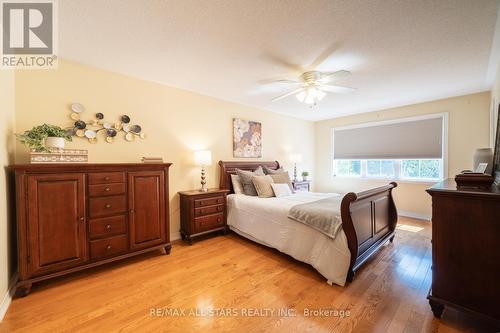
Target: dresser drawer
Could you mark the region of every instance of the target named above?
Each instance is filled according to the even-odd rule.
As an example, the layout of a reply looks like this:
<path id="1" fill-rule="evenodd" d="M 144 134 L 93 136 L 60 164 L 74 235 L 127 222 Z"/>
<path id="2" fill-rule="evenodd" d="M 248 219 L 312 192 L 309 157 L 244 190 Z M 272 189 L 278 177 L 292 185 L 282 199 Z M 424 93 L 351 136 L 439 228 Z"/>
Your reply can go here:
<path id="1" fill-rule="evenodd" d="M 123 216 L 117 216 L 90 220 L 89 225 L 89 235 L 91 239 L 103 238 L 127 233 L 126 222 L 126 217 L 122 215 Z"/>
<path id="2" fill-rule="evenodd" d="M 108 216 L 126 212 L 127 209 L 126 196 L 122 195 L 117 196 L 99 197 L 89 198 L 89 214 L 91 218 L 95 217 L 104 216 Z"/>
<path id="3" fill-rule="evenodd" d="M 195 219 L 195 226 L 196 232 L 200 232 L 209 230 L 217 227 L 221 227 L 224 226 L 224 214 L 217 214 L 215 215 L 210 215 L 202 217 L 196 218 Z"/>
<path id="4" fill-rule="evenodd" d="M 111 195 L 124 194 L 126 189 L 125 184 L 126 183 L 114 183 L 110 184 L 102 184 L 90 185 L 88 186 L 88 190 L 89 196 L 93 197 L 100 196 L 106 196 Z"/>
<path id="5" fill-rule="evenodd" d="M 88 183 L 92 185 L 93 184 L 97 184 L 118 183 L 124 183 L 125 181 L 125 173 L 121 172 L 110 172 L 106 173 L 89 173 L 88 176 Z"/>
<path id="6" fill-rule="evenodd" d="M 210 206 L 199 208 L 195 208 L 195 217 L 220 213 L 224 212 L 224 205 L 219 205 L 215 206 Z"/>
<path id="7" fill-rule="evenodd" d="M 118 236 L 107 238 L 99 240 L 95 240 L 90 242 L 90 253 L 91 259 L 96 259 L 110 256 L 125 252 L 128 250 L 128 238 L 126 234 Z"/>
<path id="8" fill-rule="evenodd" d="M 223 196 L 216 196 L 218 197 L 213 197 L 201 199 L 194 200 L 195 206 L 196 207 L 201 207 L 214 205 L 223 204 L 225 201 Z"/>

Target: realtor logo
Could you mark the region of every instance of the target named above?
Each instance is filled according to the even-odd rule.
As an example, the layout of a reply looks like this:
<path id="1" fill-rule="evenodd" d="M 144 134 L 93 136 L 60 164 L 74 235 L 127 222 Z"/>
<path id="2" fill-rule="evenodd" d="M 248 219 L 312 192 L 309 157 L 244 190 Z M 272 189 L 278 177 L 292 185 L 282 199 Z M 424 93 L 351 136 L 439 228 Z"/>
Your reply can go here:
<path id="1" fill-rule="evenodd" d="M 41 68 L 54 68 L 57 66 L 56 45 L 56 4 L 53 0 L 27 1 L 18 0 L 18 1 L 5 0 L 1 2 L 2 32 L 2 55 L 1 68 L 22 68 L 26 69 Z"/>

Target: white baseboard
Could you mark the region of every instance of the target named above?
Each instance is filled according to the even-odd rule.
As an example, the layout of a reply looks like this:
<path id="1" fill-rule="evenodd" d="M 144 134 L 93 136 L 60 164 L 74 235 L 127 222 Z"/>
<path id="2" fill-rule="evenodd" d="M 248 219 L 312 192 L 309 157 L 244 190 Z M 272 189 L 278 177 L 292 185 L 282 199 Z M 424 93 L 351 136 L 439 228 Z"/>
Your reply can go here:
<path id="1" fill-rule="evenodd" d="M 181 239 L 181 235 L 180 232 L 172 232 L 174 233 L 170 233 L 170 241 L 173 241 Z"/>
<path id="2" fill-rule="evenodd" d="M 398 215 L 418 219 L 429 221 L 431 221 L 431 215 L 417 213 L 409 211 L 398 210 Z"/>
<path id="3" fill-rule="evenodd" d="M 18 279 L 18 275 L 19 274 L 15 273 L 10 282 L 9 287 L 4 296 L 0 305 L 0 321 L 2 321 L 8 309 L 16 290 L 16 283 Z"/>

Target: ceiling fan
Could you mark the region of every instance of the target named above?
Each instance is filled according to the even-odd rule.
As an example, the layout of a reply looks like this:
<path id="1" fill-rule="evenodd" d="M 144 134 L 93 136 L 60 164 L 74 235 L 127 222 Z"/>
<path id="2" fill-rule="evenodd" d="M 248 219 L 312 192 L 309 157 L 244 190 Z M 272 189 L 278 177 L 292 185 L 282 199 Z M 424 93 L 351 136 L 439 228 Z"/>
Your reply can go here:
<path id="1" fill-rule="evenodd" d="M 291 91 L 276 97 L 270 100 L 273 102 L 295 95 L 299 101 L 312 106 L 316 105 L 328 93 L 338 93 L 345 94 L 357 90 L 354 88 L 330 84 L 336 80 L 350 75 L 351 73 L 345 70 L 340 70 L 332 72 L 324 72 L 312 70 L 313 71 L 307 71 L 301 74 L 298 79 L 294 80 L 290 79 L 283 79 L 271 81 L 270 83 L 277 83 L 288 84 L 296 86 L 297 88 Z"/>

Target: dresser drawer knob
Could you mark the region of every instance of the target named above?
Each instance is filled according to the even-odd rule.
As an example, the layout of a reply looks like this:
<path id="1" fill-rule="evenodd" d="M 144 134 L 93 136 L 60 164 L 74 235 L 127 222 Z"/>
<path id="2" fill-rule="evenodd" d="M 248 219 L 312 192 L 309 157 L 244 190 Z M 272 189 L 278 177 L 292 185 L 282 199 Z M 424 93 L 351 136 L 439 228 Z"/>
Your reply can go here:
<path id="1" fill-rule="evenodd" d="M 109 203 L 105 205 L 105 208 L 111 208 L 111 203 L 110 205 Z"/>
<path id="2" fill-rule="evenodd" d="M 112 246 L 111 245 L 107 245 L 106 250 L 109 250 L 107 251 L 111 250 Z"/>
<path id="3" fill-rule="evenodd" d="M 219 218 L 221 217 L 217 218 L 217 222 L 221 222 L 221 218 Z"/>
<path id="4" fill-rule="evenodd" d="M 218 206 L 220 207 L 217 207 L 217 210 L 220 211 L 222 210 L 222 207 Z"/>
<path id="5" fill-rule="evenodd" d="M 112 229 L 111 228 L 111 225 L 109 224 L 108 224 L 104 227 L 108 230 Z"/>
<path id="6" fill-rule="evenodd" d="M 110 187 L 106 187 L 105 190 L 107 192 L 109 192 L 111 190 Z"/>
<path id="7" fill-rule="evenodd" d="M 104 178 L 105 181 L 109 181 L 110 179 L 111 178 L 107 176 L 105 177 Z"/>

